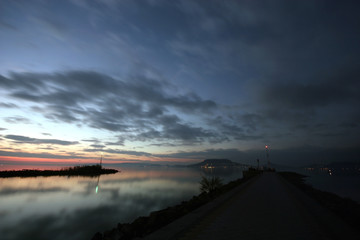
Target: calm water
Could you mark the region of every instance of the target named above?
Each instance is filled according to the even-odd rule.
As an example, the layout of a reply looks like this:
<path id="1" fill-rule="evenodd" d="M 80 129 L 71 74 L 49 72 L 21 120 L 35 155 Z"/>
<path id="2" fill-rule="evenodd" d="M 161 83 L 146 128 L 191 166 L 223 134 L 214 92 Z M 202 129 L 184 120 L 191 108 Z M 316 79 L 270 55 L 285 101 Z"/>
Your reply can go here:
<path id="1" fill-rule="evenodd" d="M 139 216 L 145 216 L 152 212 L 181 202 L 189 199 L 194 195 L 199 194 L 199 182 L 202 175 L 212 175 L 219 176 L 226 182 L 237 179 L 242 177 L 242 169 L 211 172 L 182 168 L 145 168 L 139 169 L 127 168 L 116 174 L 110 175 L 103 175 L 99 178 L 79 177 L 44 177 L 22 178 L 0 178 L 0 239 L 5 240 L 31 239 L 35 240 L 48 239 L 55 240 L 59 239 L 89 240 L 98 231 L 108 230 L 116 226 L 118 222 L 130 222 Z"/>
<path id="2" fill-rule="evenodd" d="M 342 175 L 330 175 L 326 173 L 317 173 L 306 171 L 301 172 L 308 176 L 305 180 L 306 183 L 311 185 L 315 188 L 320 190 L 334 193 L 340 196 L 345 198 L 349 198 L 356 201 L 360 204 L 360 175 L 348 175 L 350 176 Z"/>
<path id="3" fill-rule="evenodd" d="M 305 183 L 310 185 L 317 189 L 333 193 L 344 198 L 349 198 L 359 203 L 360 203 L 360 174 L 348 174 L 350 175 L 342 174 L 341 175 L 335 174 L 330 175 L 327 171 L 309 171 L 302 168 L 291 168 L 289 169 L 278 169 L 278 171 L 290 171 L 299 173 L 307 176 L 305 179 Z"/>

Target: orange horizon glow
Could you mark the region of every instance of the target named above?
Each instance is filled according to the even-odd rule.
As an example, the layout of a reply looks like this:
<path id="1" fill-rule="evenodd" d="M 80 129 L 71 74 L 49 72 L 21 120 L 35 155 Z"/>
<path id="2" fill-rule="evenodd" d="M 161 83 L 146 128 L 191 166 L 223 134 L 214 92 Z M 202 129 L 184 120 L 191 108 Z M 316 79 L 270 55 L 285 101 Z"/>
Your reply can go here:
<path id="1" fill-rule="evenodd" d="M 99 162 L 99 160 L 91 159 L 69 159 L 49 158 L 42 158 L 26 157 L 22 157 L 4 156 L 0 156 L 0 161 L 5 161 L 17 163 L 23 162 L 26 163 L 70 163 L 89 162 Z"/>
<path id="2" fill-rule="evenodd" d="M 70 159 L 50 158 L 46 158 L 24 157 L 4 156 L 0 156 L 0 164 L 12 164 L 17 165 L 21 164 L 24 165 L 49 164 L 53 164 L 65 165 L 67 164 L 72 165 L 79 164 L 77 165 L 88 164 L 96 164 L 100 162 L 100 160 L 95 158 L 84 159 L 68 158 Z M 150 162 L 159 163 L 163 162 L 186 163 L 200 162 L 202 160 L 196 159 L 185 159 L 171 158 L 161 159 L 157 158 L 156 160 L 152 159 L 109 159 L 103 158 L 102 163 L 105 164 L 129 163 L 139 163 L 143 161 Z"/>

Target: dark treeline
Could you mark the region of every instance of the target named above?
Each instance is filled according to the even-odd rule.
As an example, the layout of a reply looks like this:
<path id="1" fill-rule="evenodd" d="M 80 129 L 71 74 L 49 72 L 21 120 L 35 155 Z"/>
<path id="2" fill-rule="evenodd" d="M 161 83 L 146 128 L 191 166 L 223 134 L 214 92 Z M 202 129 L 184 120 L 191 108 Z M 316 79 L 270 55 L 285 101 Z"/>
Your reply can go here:
<path id="1" fill-rule="evenodd" d="M 30 170 L 26 169 L 22 170 L 0 171 L 0 177 L 4 178 L 9 177 L 25 177 L 48 176 L 98 176 L 102 174 L 112 174 L 118 172 L 118 170 L 112 169 L 106 169 L 101 167 L 101 165 L 92 165 L 90 166 L 76 166 L 72 167 L 64 168 L 60 170 Z"/>

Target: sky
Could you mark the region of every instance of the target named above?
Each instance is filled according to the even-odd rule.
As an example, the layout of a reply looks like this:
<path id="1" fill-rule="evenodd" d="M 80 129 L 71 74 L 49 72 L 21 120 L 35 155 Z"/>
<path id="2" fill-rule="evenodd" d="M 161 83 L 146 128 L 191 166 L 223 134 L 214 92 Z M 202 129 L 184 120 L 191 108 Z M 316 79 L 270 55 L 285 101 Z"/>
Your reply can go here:
<path id="1" fill-rule="evenodd" d="M 265 162 L 265 145 L 269 146 L 270 162 L 291 166 L 336 161 L 360 161 L 357 152 L 360 146 L 360 18 L 358 1 L 296 1 L 278 0 L 266 1 L 126 0 L 72 0 L 56 1 L 34 0 L 0 0 L 0 161 L 4 164 L 46 162 L 51 164 L 96 162 L 102 154 L 107 163 L 132 162 L 160 162 L 169 164 L 194 162 L 210 158 L 227 158 L 235 161 L 255 164 L 256 157 Z"/>

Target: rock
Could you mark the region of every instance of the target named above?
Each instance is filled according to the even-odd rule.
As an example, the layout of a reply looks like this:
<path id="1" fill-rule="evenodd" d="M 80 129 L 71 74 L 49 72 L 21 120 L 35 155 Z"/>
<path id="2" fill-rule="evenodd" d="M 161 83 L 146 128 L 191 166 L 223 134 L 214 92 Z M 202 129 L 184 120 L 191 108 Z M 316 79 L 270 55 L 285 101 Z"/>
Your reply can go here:
<path id="1" fill-rule="evenodd" d="M 103 240 L 102 235 L 100 232 L 97 232 L 92 238 L 91 240 Z"/>
<path id="2" fill-rule="evenodd" d="M 104 232 L 104 235 L 103 240 L 119 240 L 125 235 L 117 228 L 115 228 L 109 231 Z"/>
<path id="3" fill-rule="evenodd" d="M 127 223 L 123 224 L 122 223 L 120 231 L 123 235 L 124 233 L 124 239 L 131 239 L 133 236 L 134 230 L 131 224 Z"/>

